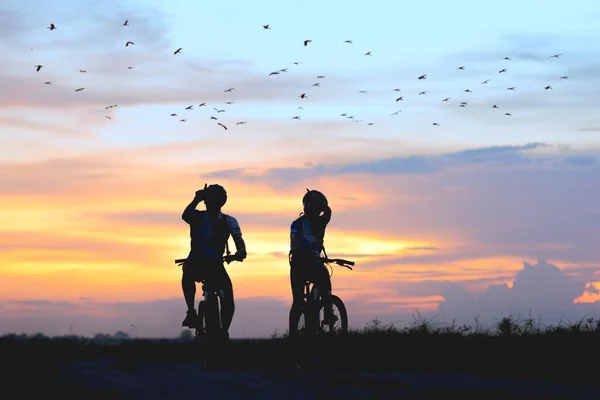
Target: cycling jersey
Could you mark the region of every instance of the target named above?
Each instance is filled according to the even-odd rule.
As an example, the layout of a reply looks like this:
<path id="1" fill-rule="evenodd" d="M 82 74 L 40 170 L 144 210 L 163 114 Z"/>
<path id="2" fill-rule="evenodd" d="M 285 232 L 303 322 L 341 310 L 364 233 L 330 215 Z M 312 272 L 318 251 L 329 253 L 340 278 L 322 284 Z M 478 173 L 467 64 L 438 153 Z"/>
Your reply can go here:
<path id="1" fill-rule="evenodd" d="M 194 210 L 191 218 L 187 221 L 190 225 L 191 250 L 188 257 L 192 259 L 220 259 L 225 251 L 227 241 L 230 235 L 241 234 L 241 230 L 238 221 L 233 217 L 220 212 L 215 220 L 211 221 L 206 211 Z"/>
<path id="2" fill-rule="evenodd" d="M 321 253 L 323 246 L 326 225 L 329 222 L 327 218 L 321 217 L 318 218 L 310 224 L 305 216 L 301 216 L 292 223 L 290 229 L 290 234 L 295 234 L 296 238 L 292 244 L 292 253 L 300 253 L 304 255 L 313 254 L 317 256 Z"/>

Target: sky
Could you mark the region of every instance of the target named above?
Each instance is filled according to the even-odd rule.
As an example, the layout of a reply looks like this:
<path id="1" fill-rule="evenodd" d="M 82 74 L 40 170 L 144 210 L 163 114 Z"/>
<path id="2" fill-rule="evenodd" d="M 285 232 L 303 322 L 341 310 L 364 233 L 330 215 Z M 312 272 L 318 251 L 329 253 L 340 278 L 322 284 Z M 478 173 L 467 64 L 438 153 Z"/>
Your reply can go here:
<path id="1" fill-rule="evenodd" d="M 355 260 L 355 270 L 333 268 L 333 291 L 347 303 L 351 327 L 360 328 L 375 318 L 401 327 L 423 317 L 441 324 L 453 321 L 494 323 L 504 315 L 531 316 L 548 324 L 600 316 L 600 210 L 600 165 L 600 79 L 598 18 L 600 3 L 573 0 L 568 7 L 549 7 L 547 2 L 424 1 L 412 4 L 375 0 L 359 5 L 338 1 L 289 4 L 274 1 L 182 2 L 4 0 L 0 6 L 0 232 L 0 332 L 91 335 L 122 330 L 141 337 L 179 336 L 186 308 L 180 288 L 181 270 L 172 262 L 189 252 L 189 229 L 180 214 L 203 184 L 220 183 L 230 195 L 224 211 L 239 220 L 247 246 L 248 259 L 228 266 L 237 301 L 231 337 L 265 337 L 285 330 L 291 298 L 288 258 L 290 223 L 298 216 L 306 187 L 326 193 L 334 213 L 324 242 L 329 255 Z"/>

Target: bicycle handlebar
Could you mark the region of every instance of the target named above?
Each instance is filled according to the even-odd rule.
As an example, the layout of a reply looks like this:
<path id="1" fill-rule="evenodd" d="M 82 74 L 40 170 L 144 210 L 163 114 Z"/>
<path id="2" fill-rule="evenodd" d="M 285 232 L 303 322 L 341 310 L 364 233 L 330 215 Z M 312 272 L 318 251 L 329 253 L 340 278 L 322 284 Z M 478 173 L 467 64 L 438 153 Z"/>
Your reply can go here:
<path id="1" fill-rule="evenodd" d="M 355 266 L 355 262 L 347 260 L 341 259 L 337 259 L 321 258 L 321 260 L 325 263 L 334 263 L 340 266 L 342 266 L 352 270 L 351 266 Z"/>
<path id="2" fill-rule="evenodd" d="M 242 262 L 244 260 L 238 260 L 236 256 L 232 254 L 233 255 L 223 256 L 222 260 L 228 264 L 233 261 L 238 261 Z M 176 264 L 181 265 L 187 261 L 187 259 L 176 259 L 175 262 Z"/>
<path id="3" fill-rule="evenodd" d="M 320 258 L 325 263 L 334 263 L 340 266 L 346 267 L 351 270 L 354 270 L 351 266 L 355 266 L 355 262 L 347 260 L 342 259 L 338 259 Z M 243 260 L 238 260 L 235 255 L 223 256 L 223 261 L 227 262 L 228 264 L 232 261 L 236 261 L 236 260 L 241 262 Z M 175 263 L 180 265 L 186 262 L 188 259 L 175 259 Z"/>

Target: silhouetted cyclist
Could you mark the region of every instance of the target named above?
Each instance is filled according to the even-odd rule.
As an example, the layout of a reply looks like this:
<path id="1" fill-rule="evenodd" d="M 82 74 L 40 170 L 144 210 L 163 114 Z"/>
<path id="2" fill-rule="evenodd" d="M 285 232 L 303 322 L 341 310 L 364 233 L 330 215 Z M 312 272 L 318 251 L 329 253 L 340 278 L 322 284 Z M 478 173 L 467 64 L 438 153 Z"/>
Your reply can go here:
<path id="1" fill-rule="evenodd" d="M 222 213 L 221 209 L 227 201 L 227 193 L 222 186 L 214 184 L 197 191 L 193 200 L 183 212 L 182 219 L 190 225 L 191 250 L 183 266 L 182 287 L 188 310 L 182 325 L 192 328 L 197 327 L 197 314 L 194 306 L 196 289 L 196 283 L 204 279 L 207 286 L 219 293 L 221 300 L 221 318 L 224 337 L 227 337 L 235 309 L 232 282 L 224 266 L 223 257 L 229 236 L 233 237 L 236 249 L 234 259 L 241 261 L 245 259 L 247 254 L 238 221 L 233 217 Z M 197 205 L 204 200 L 206 211 L 196 210 Z"/>
<path id="2" fill-rule="evenodd" d="M 318 191 L 308 189 L 302 200 L 304 211 L 291 225 L 290 232 L 290 276 L 293 299 L 291 315 L 303 304 L 304 284 L 305 280 L 311 280 L 315 285 L 324 304 L 324 323 L 334 323 L 337 319 L 332 310 L 331 294 L 332 288 L 329 272 L 324 264 L 319 260 L 324 243 L 325 229 L 331 218 L 332 211 L 324 194 Z"/>

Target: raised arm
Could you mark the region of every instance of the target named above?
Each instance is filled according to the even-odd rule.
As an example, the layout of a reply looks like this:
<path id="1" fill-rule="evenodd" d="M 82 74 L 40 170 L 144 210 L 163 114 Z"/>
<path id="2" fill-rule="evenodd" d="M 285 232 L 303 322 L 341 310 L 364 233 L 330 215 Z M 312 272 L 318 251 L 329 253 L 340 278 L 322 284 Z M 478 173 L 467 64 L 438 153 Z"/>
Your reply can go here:
<path id="1" fill-rule="evenodd" d="M 193 220 L 195 213 L 197 205 L 204 199 L 204 190 L 208 186 L 205 184 L 205 188 L 197 191 L 193 200 L 185 209 L 182 215 L 182 219 L 189 224 L 191 224 Z"/>
<path id="2" fill-rule="evenodd" d="M 196 210 L 197 205 L 199 204 L 201 200 L 194 198 L 194 199 L 185 209 L 182 215 L 182 219 L 189 224 L 191 224 L 194 216 L 194 213 Z"/>

